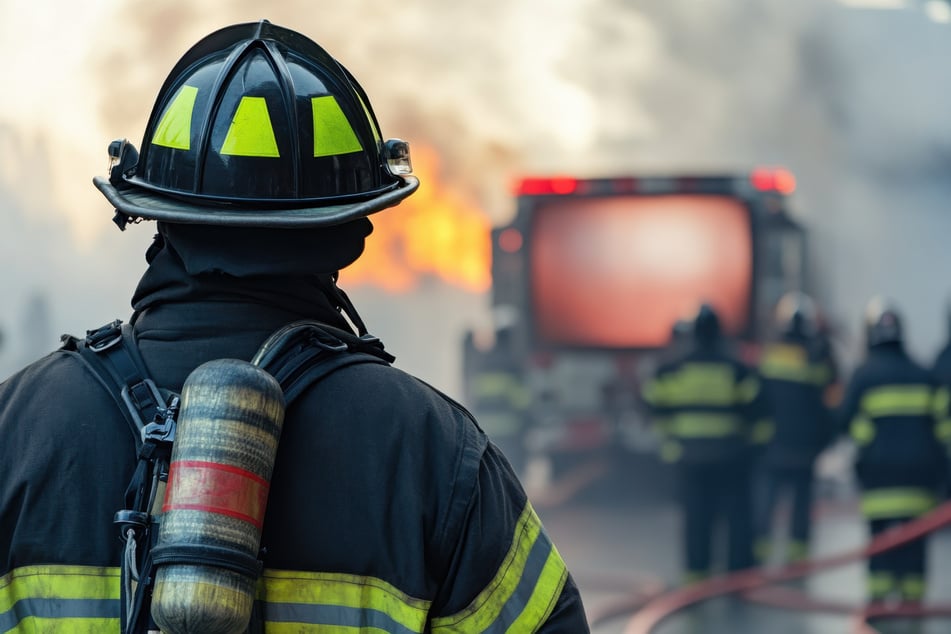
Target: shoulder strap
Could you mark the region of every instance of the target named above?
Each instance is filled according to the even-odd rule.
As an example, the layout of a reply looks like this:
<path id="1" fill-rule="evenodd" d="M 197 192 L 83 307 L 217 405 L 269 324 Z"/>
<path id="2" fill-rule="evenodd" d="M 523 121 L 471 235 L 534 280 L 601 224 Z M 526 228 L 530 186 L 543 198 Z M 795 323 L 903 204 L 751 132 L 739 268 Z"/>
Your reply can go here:
<path id="1" fill-rule="evenodd" d="M 137 449 L 142 447 L 144 428 L 155 419 L 157 413 L 167 408 L 167 401 L 173 394 L 166 390 L 161 390 L 150 377 L 135 342 L 130 324 L 123 325 L 121 320 L 115 320 L 97 329 L 89 330 L 83 340 L 69 336 L 63 336 L 64 348 L 77 352 L 107 388 L 128 423 L 135 440 Z"/>
<path id="2" fill-rule="evenodd" d="M 281 385 L 288 404 L 305 389 L 335 370 L 356 363 L 390 364 L 395 358 L 384 350 L 382 342 L 372 335 L 358 335 L 315 321 L 300 321 L 286 325 L 272 334 L 259 349 L 251 362 L 273 375 Z M 84 340 L 64 334 L 62 348 L 77 352 L 107 389 L 126 419 L 136 440 L 137 448 L 141 446 L 143 429 L 156 418 L 156 414 L 167 409 L 167 402 L 174 394 L 157 386 L 149 375 L 134 339 L 130 325 L 115 320 L 99 328 L 88 331 Z"/>
<path id="3" fill-rule="evenodd" d="M 339 368 L 359 363 L 390 364 L 395 358 L 384 350 L 382 342 L 376 337 L 369 335 L 358 336 L 340 329 L 314 321 L 300 321 L 289 324 L 272 334 L 259 349 L 251 362 L 273 375 L 284 391 L 286 404 L 292 402 L 308 387 Z"/>

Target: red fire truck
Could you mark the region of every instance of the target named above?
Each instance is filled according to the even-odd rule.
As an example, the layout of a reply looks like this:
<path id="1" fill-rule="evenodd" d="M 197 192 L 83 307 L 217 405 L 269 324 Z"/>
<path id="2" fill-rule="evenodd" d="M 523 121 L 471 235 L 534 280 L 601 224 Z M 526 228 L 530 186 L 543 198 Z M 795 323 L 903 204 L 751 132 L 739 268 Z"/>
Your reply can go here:
<path id="1" fill-rule="evenodd" d="M 655 367 L 669 340 L 674 322 L 691 314 L 702 300 L 717 307 L 726 332 L 735 338 L 744 353 L 753 356 L 777 301 L 788 290 L 806 290 L 805 234 L 787 211 L 788 198 L 795 188 L 794 176 L 784 169 L 757 169 L 745 174 L 640 176 L 611 178 L 524 178 L 516 188 L 516 212 L 510 224 L 492 229 L 492 302 L 494 314 L 506 315 L 507 342 L 529 394 L 522 440 L 530 453 L 549 456 L 557 467 L 604 450 L 652 453 L 655 442 L 637 400 L 639 384 Z M 470 406 L 479 418 L 479 402 L 470 389 L 483 358 L 492 352 L 478 347 L 478 337 L 466 336 L 463 375 Z"/>

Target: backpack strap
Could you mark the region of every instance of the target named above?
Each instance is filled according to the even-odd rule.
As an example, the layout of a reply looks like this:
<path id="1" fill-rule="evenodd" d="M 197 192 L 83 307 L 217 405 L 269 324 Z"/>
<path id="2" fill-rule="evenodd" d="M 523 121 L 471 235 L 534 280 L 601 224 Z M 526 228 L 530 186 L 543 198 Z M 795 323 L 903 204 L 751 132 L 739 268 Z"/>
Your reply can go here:
<path id="1" fill-rule="evenodd" d="M 374 363 L 388 365 L 396 359 L 386 352 L 380 339 L 369 334 L 360 336 L 316 321 L 299 321 L 287 325 L 276 331 L 261 346 L 251 362 L 271 374 L 280 383 L 285 395 L 285 401 L 288 405 L 307 388 L 339 368 L 359 363 Z"/>
<path id="2" fill-rule="evenodd" d="M 157 415 L 168 407 L 168 401 L 176 394 L 159 388 L 150 377 L 134 339 L 131 326 L 117 319 L 99 328 L 87 331 L 86 337 L 81 340 L 67 335 L 63 337 L 64 348 L 78 353 L 89 368 L 93 370 L 119 407 L 134 436 L 137 450 L 142 448 L 146 427 L 155 420 Z"/>

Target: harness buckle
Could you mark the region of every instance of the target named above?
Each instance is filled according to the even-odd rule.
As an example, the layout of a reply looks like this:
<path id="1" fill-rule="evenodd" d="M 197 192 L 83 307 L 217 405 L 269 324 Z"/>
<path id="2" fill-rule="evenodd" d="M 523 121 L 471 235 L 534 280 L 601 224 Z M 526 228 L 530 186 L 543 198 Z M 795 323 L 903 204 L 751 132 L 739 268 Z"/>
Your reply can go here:
<path id="1" fill-rule="evenodd" d="M 122 339 L 121 320 L 116 319 L 112 322 L 101 327 L 95 330 L 88 330 L 85 340 L 88 348 L 96 352 L 100 352 L 110 348 L 120 343 Z"/>
<path id="2" fill-rule="evenodd" d="M 143 444 L 153 443 L 155 444 L 166 443 L 170 444 L 174 443 L 177 419 L 180 403 L 180 396 L 173 396 L 170 403 L 167 407 L 160 407 L 156 413 L 153 421 L 142 427 L 142 438 Z"/>
<path id="3" fill-rule="evenodd" d="M 308 333 L 310 342 L 317 347 L 328 352 L 343 352 L 349 349 L 348 343 L 342 339 L 330 333 L 320 329 L 311 328 Z"/>
<path id="4" fill-rule="evenodd" d="M 147 378 L 142 381 L 131 386 L 127 385 L 122 388 L 121 397 L 134 420 L 138 429 L 143 431 L 146 426 L 141 414 L 150 407 L 154 407 L 157 412 L 161 412 L 167 408 L 164 398 L 155 383 Z"/>

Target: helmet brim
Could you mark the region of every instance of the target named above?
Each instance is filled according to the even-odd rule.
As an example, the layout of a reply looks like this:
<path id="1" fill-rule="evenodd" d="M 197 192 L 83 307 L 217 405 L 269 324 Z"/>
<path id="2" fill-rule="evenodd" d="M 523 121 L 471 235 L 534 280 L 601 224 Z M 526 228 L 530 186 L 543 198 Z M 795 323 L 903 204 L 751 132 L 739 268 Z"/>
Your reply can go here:
<path id="1" fill-rule="evenodd" d="M 161 221 L 172 223 L 248 227 L 320 227 L 337 225 L 366 216 L 396 205 L 415 191 L 420 184 L 415 176 L 401 176 L 397 187 L 370 199 L 346 204 L 283 209 L 244 207 L 229 208 L 217 206 L 192 204 L 176 198 L 161 195 L 138 187 L 117 188 L 107 178 L 98 176 L 93 178 L 94 183 L 116 210 L 130 217 Z"/>

